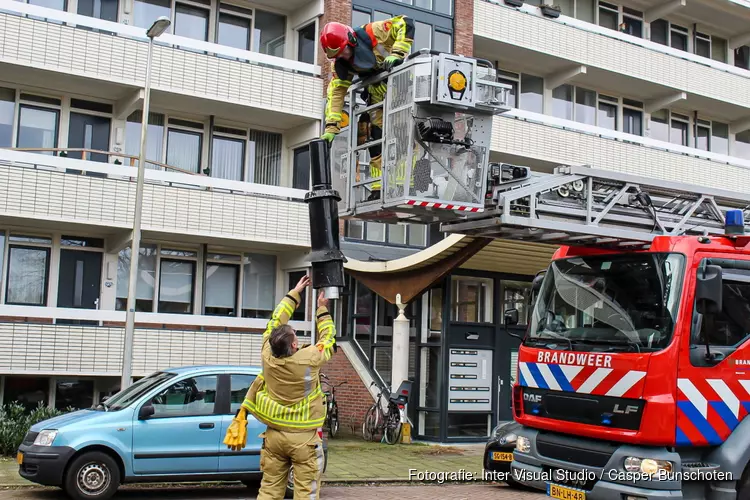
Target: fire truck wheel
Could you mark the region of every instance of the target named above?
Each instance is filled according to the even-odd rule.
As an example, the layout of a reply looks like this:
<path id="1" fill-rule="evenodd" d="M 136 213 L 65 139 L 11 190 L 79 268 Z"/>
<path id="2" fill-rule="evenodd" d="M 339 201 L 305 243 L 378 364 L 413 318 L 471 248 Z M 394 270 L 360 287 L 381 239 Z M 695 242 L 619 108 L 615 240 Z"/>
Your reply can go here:
<path id="1" fill-rule="evenodd" d="M 750 498 L 750 465 L 745 470 L 740 481 L 739 480 L 737 491 L 737 500 L 742 500 Z"/>

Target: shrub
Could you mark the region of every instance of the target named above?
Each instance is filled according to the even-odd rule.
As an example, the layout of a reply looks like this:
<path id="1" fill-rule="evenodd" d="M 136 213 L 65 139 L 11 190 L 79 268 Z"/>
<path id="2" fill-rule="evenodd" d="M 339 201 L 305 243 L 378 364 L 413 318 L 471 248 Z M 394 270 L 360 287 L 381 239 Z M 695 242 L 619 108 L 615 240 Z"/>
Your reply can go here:
<path id="1" fill-rule="evenodd" d="M 18 403 L 11 403 L 0 408 L 0 456 L 14 456 L 24 437 L 31 427 L 36 423 L 65 413 L 52 407 L 47 407 L 40 405 L 29 413 L 24 406 Z"/>

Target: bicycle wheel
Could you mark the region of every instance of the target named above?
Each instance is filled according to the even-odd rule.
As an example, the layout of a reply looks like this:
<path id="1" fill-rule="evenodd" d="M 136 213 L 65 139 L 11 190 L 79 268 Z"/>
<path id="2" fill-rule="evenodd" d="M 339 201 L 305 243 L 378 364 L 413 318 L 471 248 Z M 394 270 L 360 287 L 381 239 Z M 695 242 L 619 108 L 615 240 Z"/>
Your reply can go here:
<path id="1" fill-rule="evenodd" d="M 400 413 L 391 409 L 387 415 L 385 420 L 384 437 L 385 442 L 390 445 L 396 444 L 400 439 L 402 431 L 402 425 L 400 419 Z"/>
<path id="2" fill-rule="evenodd" d="M 329 416 L 329 437 L 334 438 L 338 431 L 339 427 L 338 410 L 337 403 L 333 400 L 331 410 Z"/>
<path id="3" fill-rule="evenodd" d="M 373 441 L 378 428 L 379 420 L 379 414 L 377 406 L 373 404 L 370 408 L 367 413 L 363 423 L 363 436 L 366 441 Z"/>

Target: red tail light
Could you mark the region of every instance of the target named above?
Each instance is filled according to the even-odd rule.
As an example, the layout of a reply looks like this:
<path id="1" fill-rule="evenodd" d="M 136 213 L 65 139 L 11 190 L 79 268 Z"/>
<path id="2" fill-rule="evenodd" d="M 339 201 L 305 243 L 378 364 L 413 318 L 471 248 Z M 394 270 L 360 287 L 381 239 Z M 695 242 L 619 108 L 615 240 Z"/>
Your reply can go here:
<path id="1" fill-rule="evenodd" d="M 512 400 L 514 413 L 516 417 L 520 417 L 522 413 L 523 406 L 522 401 L 522 388 L 519 384 L 513 387 L 513 396 Z"/>
<path id="2" fill-rule="evenodd" d="M 399 409 L 404 409 L 405 407 L 405 405 L 402 405 L 400 404 L 398 405 Z"/>

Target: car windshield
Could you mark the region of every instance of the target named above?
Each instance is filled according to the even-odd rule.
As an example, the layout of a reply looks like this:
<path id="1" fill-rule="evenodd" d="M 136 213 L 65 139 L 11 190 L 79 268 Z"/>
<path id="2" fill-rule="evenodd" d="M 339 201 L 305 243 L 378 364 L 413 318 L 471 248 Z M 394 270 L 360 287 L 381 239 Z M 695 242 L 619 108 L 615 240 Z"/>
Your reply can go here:
<path id="1" fill-rule="evenodd" d="M 650 253 L 579 257 L 554 261 L 550 266 L 541 288 L 533 311 L 529 332 L 524 341 L 524 345 L 569 350 L 593 350 L 646 352 L 661 350 L 669 344 L 673 331 L 678 310 L 685 259 L 681 254 Z"/>
<path id="2" fill-rule="evenodd" d="M 108 410 L 116 411 L 125 408 L 152 389 L 175 376 L 175 373 L 161 372 L 157 372 L 138 381 L 123 391 L 116 394 L 101 404 Z"/>

